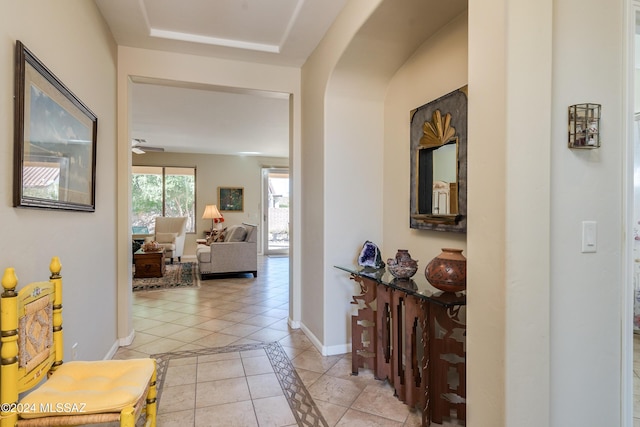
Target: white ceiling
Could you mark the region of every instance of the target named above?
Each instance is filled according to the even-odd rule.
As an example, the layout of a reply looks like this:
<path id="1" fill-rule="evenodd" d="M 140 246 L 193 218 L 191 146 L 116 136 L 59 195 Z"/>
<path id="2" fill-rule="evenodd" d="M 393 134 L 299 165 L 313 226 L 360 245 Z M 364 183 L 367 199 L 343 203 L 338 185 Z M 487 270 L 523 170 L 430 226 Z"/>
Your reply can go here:
<path id="1" fill-rule="evenodd" d="M 118 45 L 225 58 L 244 61 L 300 67 L 315 48 L 347 0 L 94 0 L 108 24 Z M 254 155 L 288 157 L 289 132 L 288 96 L 250 91 L 230 91 L 225 88 L 185 85 L 137 79 L 133 84 L 132 105 L 133 111 L 132 138 L 146 139 L 146 145 L 162 147 L 167 151 L 221 154 L 250 153 Z"/>
<path id="2" fill-rule="evenodd" d="M 169 84 L 160 84 L 134 79 L 132 86 L 132 137 L 147 140 L 138 146 L 144 150 L 145 146 L 162 147 L 168 152 L 218 154 L 227 155 L 255 155 L 273 157 L 288 157 L 289 137 L 289 102 L 287 94 L 263 93 L 254 91 L 232 92 L 219 87 Z"/>

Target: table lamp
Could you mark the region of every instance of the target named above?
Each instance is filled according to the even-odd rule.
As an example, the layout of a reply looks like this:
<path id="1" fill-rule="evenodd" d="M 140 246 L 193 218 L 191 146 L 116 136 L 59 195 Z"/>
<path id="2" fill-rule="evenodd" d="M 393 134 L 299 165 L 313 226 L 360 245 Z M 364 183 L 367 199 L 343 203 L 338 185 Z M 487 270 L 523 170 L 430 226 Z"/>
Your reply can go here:
<path id="1" fill-rule="evenodd" d="M 221 222 L 220 219 L 224 219 L 222 215 L 219 211 L 216 205 L 206 205 L 204 213 L 202 217 L 204 219 L 210 219 L 212 220 L 212 224 L 211 231 L 213 231 L 214 227 L 214 222 L 217 223 Z"/>

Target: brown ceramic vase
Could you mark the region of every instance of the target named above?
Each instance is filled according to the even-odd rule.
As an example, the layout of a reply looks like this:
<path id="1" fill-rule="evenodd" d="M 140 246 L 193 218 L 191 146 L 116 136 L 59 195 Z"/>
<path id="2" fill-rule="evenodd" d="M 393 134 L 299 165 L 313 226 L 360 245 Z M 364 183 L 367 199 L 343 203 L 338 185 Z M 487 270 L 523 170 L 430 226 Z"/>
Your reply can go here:
<path id="1" fill-rule="evenodd" d="M 431 285 L 440 290 L 447 292 L 457 292 L 466 289 L 466 259 L 462 254 L 462 249 L 442 248 L 442 253 L 429 262 L 425 270 L 425 276 Z"/>

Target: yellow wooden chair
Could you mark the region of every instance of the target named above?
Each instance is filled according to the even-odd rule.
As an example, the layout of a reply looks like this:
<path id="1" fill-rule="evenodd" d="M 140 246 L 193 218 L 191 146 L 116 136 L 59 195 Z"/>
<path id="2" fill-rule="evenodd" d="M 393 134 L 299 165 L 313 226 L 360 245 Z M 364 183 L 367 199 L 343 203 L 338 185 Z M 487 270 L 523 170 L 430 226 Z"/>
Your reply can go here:
<path id="1" fill-rule="evenodd" d="M 17 279 L 13 268 L 6 268 L 1 282 L 4 289 L 0 301 L 0 427 L 29 426 L 67 426 L 98 423 L 119 422 L 121 426 L 133 427 L 146 404 L 146 427 L 156 426 L 156 364 L 154 359 L 106 360 L 89 362 L 73 361 L 63 364 L 62 291 L 61 265 L 58 258 L 54 256 L 50 265 L 51 275 L 49 281 L 31 283 L 16 293 Z M 19 400 L 19 394 L 31 391 Z"/>

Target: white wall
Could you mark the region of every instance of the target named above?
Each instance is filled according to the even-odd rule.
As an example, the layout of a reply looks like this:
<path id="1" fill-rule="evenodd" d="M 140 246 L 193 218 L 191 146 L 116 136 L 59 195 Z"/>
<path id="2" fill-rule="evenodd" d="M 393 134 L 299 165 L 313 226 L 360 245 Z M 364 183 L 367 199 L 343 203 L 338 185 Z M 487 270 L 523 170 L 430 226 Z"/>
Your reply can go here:
<path id="1" fill-rule="evenodd" d="M 621 397 L 622 247 L 622 156 L 624 145 L 622 88 L 623 2 L 557 0 L 540 2 L 470 1 L 469 85 L 470 89 L 469 136 L 478 143 L 470 146 L 469 260 L 468 361 L 469 420 L 479 425 L 558 426 L 574 425 L 587 426 L 620 425 Z M 577 151 L 566 148 L 567 106 L 582 102 L 603 103 L 602 138 L 607 144 L 595 151 Z M 598 253 L 580 253 L 582 220 L 598 220 Z M 582 65 L 594 49 L 602 54 L 597 61 Z M 492 195 L 481 189 L 491 184 L 505 189 Z M 471 285 L 483 291 L 474 293 Z"/>
<path id="2" fill-rule="evenodd" d="M 218 204 L 218 187 L 244 187 L 244 212 L 222 212 L 226 221 L 221 226 L 226 227 L 244 222 L 260 225 L 262 203 L 261 199 L 262 167 L 288 167 L 288 158 L 272 158 L 253 156 L 232 156 L 176 153 L 162 152 L 148 152 L 143 155 L 134 156 L 133 161 L 134 165 L 147 166 L 179 166 L 196 168 L 196 232 L 187 234 L 184 251 L 184 256 L 195 256 L 196 248 L 196 239 L 204 237 L 203 232 L 211 229 L 211 220 L 201 219 L 206 205 L 211 204 Z M 261 244 L 262 233 L 259 233 L 258 245 Z"/>
<path id="3" fill-rule="evenodd" d="M 555 0 L 553 12 L 553 76 L 551 170 L 551 293 L 551 424 L 555 426 L 574 425 L 593 426 L 620 425 L 620 378 L 622 354 L 621 335 L 623 278 L 621 274 L 623 257 L 622 190 L 625 140 L 622 77 L 628 72 L 623 69 L 624 41 L 623 0 L 592 0 L 588 2 L 573 0 Z M 578 151 L 566 149 L 567 106 L 584 102 L 602 103 L 601 139 L 603 145 L 597 150 Z M 580 254 L 582 220 L 596 220 L 598 224 L 598 253 Z M 599 52 L 599 61 L 583 61 L 595 50 Z"/>
<path id="4" fill-rule="evenodd" d="M 389 82 L 384 103 L 384 176 L 383 189 L 384 201 L 383 206 L 384 212 L 383 251 L 386 257 L 392 257 L 397 249 L 408 249 L 414 259 L 418 260 L 419 270 L 417 274 L 423 274 L 428 262 L 440 253 L 442 247 L 453 247 L 466 249 L 466 234 L 409 229 L 410 207 L 410 125 L 410 111 L 426 103 L 467 85 L 467 29 L 468 23 L 466 12 L 421 45 L 411 58 L 397 72 Z"/>
<path id="5" fill-rule="evenodd" d="M 0 268 L 15 266 L 21 286 L 36 280 L 46 280 L 49 276 L 49 264 L 52 256 L 59 256 L 63 266 L 65 352 L 69 361 L 71 344 L 78 342 L 78 356 L 83 359 L 101 359 L 109 353 L 116 341 L 116 248 L 115 244 L 116 182 L 116 46 L 94 3 L 82 0 L 68 0 L 52 2 L 26 0 L 0 2 L 0 121 L 0 156 L 4 178 L 0 187 L 0 214 L 4 244 L 0 248 Z M 96 211 L 92 213 L 68 212 L 12 208 L 13 139 L 14 49 L 16 40 L 21 40 L 98 118 L 96 185 Z"/>
<path id="6" fill-rule="evenodd" d="M 533 3 L 517 2 L 470 2 L 469 47 L 469 139 L 476 144 L 470 144 L 469 162 L 468 305 L 468 370 L 469 416 L 481 425 L 549 426 L 550 315 L 549 206 L 550 189 L 549 172 L 552 42 L 551 38 L 552 0 Z"/>
<path id="7" fill-rule="evenodd" d="M 352 284 L 344 285 L 334 279 L 338 274 L 333 267 L 332 261 L 342 264 L 357 257 L 357 248 L 363 244 L 365 238 L 379 240 L 381 227 L 369 234 L 361 225 L 357 225 L 358 235 L 353 235 L 353 221 L 343 224 L 343 218 L 355 215 L 369 225 L 368 213 L 378 211 L 380 198 L 375 167 L 369 168 L 366 162 L 357 160 L 346 165 L 339 160 L 353 159 L 353 149 L 347 147 L 348 153 L 341 157 L 340 147 L 352 142 L 341 136 L 332 149 L 326 145 L 330 135 L 335 136 L 334 128 L 326 123 L 329 112 L 339 121 L 340 128 L 346 130 L 367 116 L 350 110 L 348 114 L 357 114 L 352 123 L 330 109 L 341 108 L 337 99 L 329 105 L 324 103 L 328 82 L 338 60 L 359 27 L 380 1 L 361 0 L 348 2 L 328 33 L 302 68 L 303 115 L 302 180 L 304 188 L 302 204 L 302 254 L 302 276 L 304 280 L 302 291 L 302 326 L 317 347 L 321 348 L 324 353 L 340 353 L 346 351 L 349 328 L 347 324 L 348 296 L 352 290 Z M 358 207 L 350 198 L 366 201 Z M 369 176 L 373 177 L 374 185 L 365 184 Z M 362 184 L 356 188 L 353 184 L 356 180 Z M 364 200 L 366 195 L 371 195 L 371 201 Z M 332 329 L 328 328 L 326 322 L 331 322 Z M 339 161 L 335 166 L 329 161 Z M 382 109 L 377 116 L 381 118 Z"/>
<path id="8" fill-rule="evenodd" d="M 477 426 L 607 426 L 620 424 L 621 322 L 622 177 L 621 172 L 624 139 L 622 129 L 622 1 L 545 0 L 540 2 L 473 0 L 469 2 L 468 67 L 469 102 L 469 229 L 466 241 L 468 261 L 468 425 Z M 304 104 L 304 131 L 314 142 L 311 154 L 323 154 L 322 161 L 314 163 L 309 178 L 323 176 L 322 184 L 313 184 L 324 199 L 305 200 L 305 205 L 324 210 L 324 218 L 304 213 L 305 224 L 323 229 L 324 242 L 304 239 L 304 251 L 319 256 L 304 260 L 304 272 L 313 282 L 313 295 L 322 295 L 325 306 L 331 304 L 333 312 L 314 301 L 302 318 L 315 325 L 331 349 L 345 334 L 337 321 L 325 317 L 341 311 L 344 291 L 333 283 L 332 262 L 339 256 L 344 260 L 366 230 L 376 237 L 377 229 L 364 220 L 337 241 L 336 237 L 346 229 L 339 222 L 353 224 L 352 216 L 368 217 L 380 200 L 372 189 L 360 183 L 382 163 L 379 157 L 362 151 L 362 144 L 352 137 L 363 122 L 361 111 L 371 114 L 369 124 L 378 130 L 376 106 L 357 99 L 339 100 L 324 77 L 336 59 L 322 49 L 303 68 L 303 90 L 313 98 Z M 412 233 L 406 225 L 408 193 L 400 188 L 409 155 L 394 152 L 395 145 L 407 134 L 400 121 L 407 110 L 464 84 L 464 73 L 444 72 L 421 55 L 427 50 L 457 51 L 443 61 L 464 62 L 464 31 L 454 23 L 437 37 L 447 41 L 443 46 L 425 44 L 389 84 L 385 107 L 384 184 L 384 251 L 416 245 L 414 257 L 427 262 L 445 241 L 464 246 L 464 237 Z M 605 111 L 602 122 L 603 148 L 590 152 L 573 152 L 566 147 L 566 107 L 577 102 L 601 102 Z M 580 222 L 587 219 L 599 221 L 597 254 L 580 254 Z M 341 27 L 331 30 L 324 42 L 340 53 L 350 32 Z M 426 79 L 414 95 L 401 79 L 422 73 L 447 76 L 443 79 Z M 332 201 L 354 206 L 350 199 L 365 200 L 360 210 L 340 212 Z M 595 64 L 579 66 L 594 49 L 601 54 Z M 363 156 L 362 168 L 349 170 L 346 165 L 360 165 L 354 151 Z M 339 19 L 351 16 L 350 3 Z M 353 18 L 350 28 L 360 28 L 361 21 Z M 413 105 L 402 105 L 416 95 Z M 370 140 L 375 151 L 378 139 Z"/>
<path id="9" fill-rule="evenodd" d="M 354 284 L 343 271 L 335 269 L 334 265 L 357 264 L 357 258 L 364 242 L 370 239 L 382 249 L 383 209 L 383 163 L 384 106 L 381 102 L 357 97 L 343 97 L 336 95 L 337 91 L 326 98 L 326 127 L 325 160 L 329 170 L 325 171 L 325 242 L 324 325 L 325 331 L 323 343 L 327 354 L 344 353 L 350 349 L 346 344 L 350 341 L 351 331 L 350 315 L 354 307 L 351 303 L 354 292 Z"/>
<path id="10" fill-rule="evenodd" d="M 131 336 L 133 329 L 131 318 L 131 294 L 129 290 L 131 273 L 130 246 L 130 168 L 132 160 L 130 146 L 130 78 L 139 77 L 160 83 L 164 80 L 234 88 L 270 91 L 290 94 L 290 111 L 291 119 L 290 128 L 289 165 L 292 190 L 290 215 L 291 219 L 290 275 L 291 291 L 290 320 L 294 325 L 299 322 L 300 313 L 295 311 L 300 305 L 299 236 L 296 231 L 300 220 L 300 210 L 298 202 L 301 190 L 300 177 L 301 162 L 300 145 L 300 68 L 266 65 L 221 59 L 125 47 L 121 45 L 118 49 L 118 208 L 118 275 L 120 282 L 118 297 L 118 334 L 121 340 Z"/>

